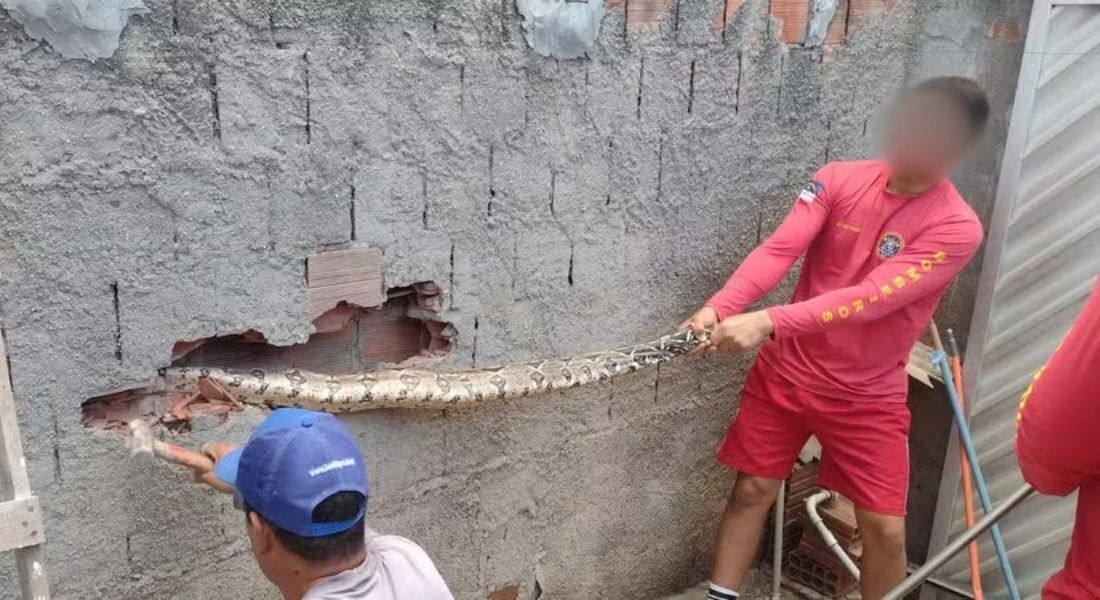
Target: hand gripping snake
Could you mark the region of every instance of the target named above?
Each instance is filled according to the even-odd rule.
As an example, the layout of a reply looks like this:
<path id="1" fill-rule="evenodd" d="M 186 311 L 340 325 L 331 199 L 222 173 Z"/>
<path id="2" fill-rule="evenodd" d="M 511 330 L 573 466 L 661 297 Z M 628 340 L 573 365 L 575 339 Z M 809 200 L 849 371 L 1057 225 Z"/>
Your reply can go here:
<path id="1" fill-rule="evenodd" d="M 425 408 L 438 409 L 476 405 L 486 400 L 515 398 L 595 383 L 667 361 L 686 353 L 700 344 L 700 340 L 688 329 L 663 336 L 650 342 L 562 359 L 553 359 L 496 367 L 447 372 L 410 368 L 385 370 L 345 375 L 328 375 L 293 369 L 276 371 L 264 370 L 232 370 L 202 367 L 171 367 L 160 370 L 161 383 L 168 390 L 194 390 L 200 380 L 207 379 L 219 384 L 234 395 L 242 403 L 272 407 L 298 407 L 327 412 L 354 412 L 385 408 Z"/>

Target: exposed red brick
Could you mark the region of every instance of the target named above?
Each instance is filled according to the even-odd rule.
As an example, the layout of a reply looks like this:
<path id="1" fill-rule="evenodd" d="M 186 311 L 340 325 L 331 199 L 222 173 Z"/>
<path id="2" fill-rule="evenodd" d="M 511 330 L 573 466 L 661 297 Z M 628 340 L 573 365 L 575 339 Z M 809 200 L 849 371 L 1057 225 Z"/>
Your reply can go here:
<path id="1" fill-rule="evenodd" d="M 309 314 L 311 318 L 316 318 L 341 302 L 363 307 L 380 306 L 383 302 L 381 268 L 381 250 L 374 248 L 353 248 L 327 251 L 310 256 L 307 260 L 308 278 L 308 294 Z"/>
<path id="2" fill-rule="evenodd" d="M 868 18 L 874 17 L 885 14 L 891 10 L 895 4 L 895 0 L 850 0 L 850 7 L 848 17 L 848 34 L 850 35 L 854 32 L 859 30 Z"/>
<path id="3" fill-rule="evenodd" d="M 641 31 L 654 28 L 673 5 L 674 0 L 627 0 L 625 5 L 627 26 L 631 31 Z"/>
<path id="4" fill-rule="evenodd" d="M 178 360 L 201 346 L 206 340 L 200 339 L 201 340 L 178 342 L 174 345 L 172 350 L 171 357 L 173 361 Z"/>
<path id="5" fill-rule="evenodd" d="M 519 585 L 510 585 L 490 592 L 487 600 L 517 600 L 519 593 Z"/>
<path id="6" fill-rule="evenodd" d="M 772 0 L 770 7 L 770 15 L 780 21 L 779 38 L 782 42 L 789 44 L 801 44 L 804 40 L 808 22 L 810 0 Z"/>
<path id="7" fill-rule="evenodd" d="M 313 324 L 317 333 L 331 333 L 340 331 L 346 328 L 349 321 L 360 312 L 356 309 L 346 304 L 343 304 L 327 311 L 313 320 Z"/>
<path id="8" fill-rule="evenodd" d="M 1022 29 L 1019 21 L 996 20 L 991 22 L 987 30 L 987 36 L 991 39 L 1014 42 L 1019 42 L 1022 38 Z"/>
<path id="9" fill-rule="evenodd" d="M 780 21 L 779 37 L 782 42 L 789 44 L 800 44 L 804 42 L 808 24 L 811 0 L 772 0 L 770 7 L 770 15 Z M 846 33 L 845 28 L 849 6 L 849 0 L 840 0 L 834 16 L 829 25 L 824 42 L 827 45 L 844 43 Z"/>
<path id="10" fill-rule="evenodd" d="M 430 281 L 390 290 L 391 298 L 378 308 L 353 307 L 343 304 L 324 312 L 313 322 L 317 331 L 305 343 L 281 347 L 268 344 L 261 333 L 251 330 L 236 334 L 180 343 L 173 346 L 177 357 L 172 366 L 207 366 L 224 368 L 282 370 L 295 368 L 322 373 L 344 374 L 373 369 L 380 363 L 401 363 L 413 358 L 443 355 L 451 349 L 457 332 L 451 324 L 438 320 L 438 313 L 443 309 L 442 290 Z M 82 423 L 85 427 L 101 429 L 124 429 L 131 420 L 138 418 L 179 431 L 186 431 L 195 415 L 211 416 L 223 419 L 242 406 L 230 390 L 204 379 L 195 391 L 166 393 L 150 383 L 113 390 L 88 400 L 83 405 Z"/>
<path id="11" fill-rule="evenodd" d="M 714 28 L 721 30 L 728 26 L 729 23 L 733 21 L 737 11 L 743 3 L 743 0 L 725 0 L 725 4 L 719 11 L 714 22 Z"/>

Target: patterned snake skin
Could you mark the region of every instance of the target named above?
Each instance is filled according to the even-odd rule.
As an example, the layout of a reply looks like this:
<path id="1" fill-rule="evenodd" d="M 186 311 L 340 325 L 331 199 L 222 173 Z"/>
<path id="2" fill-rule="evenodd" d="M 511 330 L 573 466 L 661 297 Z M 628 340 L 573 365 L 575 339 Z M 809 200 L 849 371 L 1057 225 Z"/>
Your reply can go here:
<path id="1" fill-rule="evenodd" d="M 650 342 L 563 359 L 552 359 L 522 364 L 452 372 L 440 372 L 418 369 L 398 369 L 336 376 L 293 370 L 275 372 L 262 370 L 240 371 L 198 367 L 170 367 L 160 371 L 163 385 L 172 390 L 194 390 L 201 379 L 209 379 L 221 385 L 244 403 L 272 407 L 299 407 L 328 412 L 354 412 L 385 408 L 427 408 L 436 409 L 474 405 L 486 400 L 514 398 L 590 384 L 664 362 L 686 353 L 698 345 L 699 341 L 691 331 L 679 331 Z"/>

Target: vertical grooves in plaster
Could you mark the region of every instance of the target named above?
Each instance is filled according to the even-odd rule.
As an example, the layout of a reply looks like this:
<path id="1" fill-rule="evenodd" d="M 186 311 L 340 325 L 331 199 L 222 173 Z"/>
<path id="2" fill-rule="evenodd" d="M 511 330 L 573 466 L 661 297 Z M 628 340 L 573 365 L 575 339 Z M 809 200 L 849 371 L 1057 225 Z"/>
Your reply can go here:
<path id="1" fill-rule="evenodd" d="M 177 220 L 173 214 L 173 232 L 172 236 L 173 252 L 173 260 L 178 261 L 180 253 L 179 250 L 180 241 L 179 232 L 179 226 Z"/>
<path id="2" fill-rule="evenodd" d="M 852 6 L 853 2 L 849 1 L 847 5 L 844 20 L 844 41 L 846 42 L 848 38 L 850 31 L 851 17 L 853 10 Z"/>
<path id="3" fill-rule="evenodd" d="M 304 74 L 305 92 L 305 127 L 306 143 L 311 144 L 311 106 L 309 57 L 308 50 L 303 53 Z"/>
<path id="4" fill-rule="evenodd" d="M 213 121 L 213 137 L 219 141 L 221 137 L 220 108 L 219 103 L 217 78 L 215 65 L 211 64 L 209 68 L 209 84 Z"/>
<path id="5" fill-rule="evenodd" d="M 656 193 L 656 200 L 660 202 L 662 193 L 663 173 L 663 163 L 664 137 L 663 132 L 659 139 L 658 154 L 657 186 Z"/>
<path id="6" fill-rule="evenodd" d="M 609 173 L 613 171 L 614 149 L 614 143 L 612 138 L 608 138 L 607 155 L 607 164 Z M 612 201 L 611 188 L 609 185 L 609 189 L 605 199 L 605 206 L 610 206 Z"/>
<path id="7" fill-rule="evenodd" d="M 824 162 L 821 164 L 826 164 L 830 161 L 831 141 L 831 118 L 826 120 L 826 138 L 825 143 Z"/>
<path id="8" fill-rule="evenodd" d="M 656 367 L 656 373 L 654 383 L 654 402 L 655 404 L 659 402 L 659 398 L 660 386 L 661 375 L 660 371 L 661 365 L 659 362 Z"/>
<path id="9" fill-rule="evenodd" d="M 429 228 L 428 222 L 429 208 L 429 201 L 426 170 L 421 169 L 422 213 L 422 225 L 425 229 Z"/>
<path id="10" fill-rule="evenodd" d="M 173 0 L 171 5 L 172 13 L 172 17 L 171 21 L 173 33 L 178 34 L 180 29 L 179 22 L 179 6 L 178 4 L 179 0 Z"/>
<path id="11" fill-rule="evenodd" d="M 59 484 L 62 483 L 62 474 L 60 450 L 60 442 L 61 438 L 59 420 L 55 409 L 51 414 L 52 424 L 54 437 L 53 442 L 53 447 L 54 469 L 55 478 Z"/>
<path id="12" fill-rule="evenodd" d="M 356 189 L 354 184 L 350 184 L 349 212 L 350 232 L 350 240 L 355 242 L 357 238 L 356 221 Z"/>
<path id="13" fill-rule="evenodd" d="M 455 277 L 455 245 L 452 241 L 450 248 L 449 259 L 449 267 L 448 288 L 447 292 L 449 299 L 449 308 L 454 309 L 455 283 L 454 285 Z"/>
<path id="14" fill-rule="evenodd" d="M 516 289 L 518 269 L 518 241 L 513 238 L 513 257 L 511 273 L 511 289 L 513 297 Z"/>
<path id="15" fill-rule="evenodd" d="M 694 101 L 695 87 L 696 61 L 692 60 L 690 64 L 689 77 L 688 103 L 687 110 L 688 114 L 692 114 Z"/>
<path id="16" fill-rule="evenodd" d="M 739 50 L 737 54 L 737 74 L 734 91 L 734 115 L 738 114 L 740 105 L 741 88 L 742 84 L 743 62 L 743 53 Z"/>
<path id="17" fill-rule="evenodd" d="M 762 240 L 763 213 L 758 212 L 756 216 L 756 245 L 760 244 Z"/>
<path id="18" fill-rule="evenodd" d="M 782 94 L 785 72 L 785 62 L 786 54 L 781 55 L 780 65 L 778 70 L 779 78 L 779 82 L 777 87 L 776 108 L 776 114 L 777 116 L 781 115 Z"/>
<path id="19" fill-rule="evenodd" d="M 722 8 L 722 12 L 720 21 L 721 27 L 721 42 L 724 46 L 727 41 L 726 33 L 728 24 L 729 8 L 729 4 L 730 0 L 724 0 Z M 740 51 L 738 55 L 740 59 Z"/>
<path id="20" fill-rule="evenodd" d="M 642 116 L 643 90 L 644 82 L 644 68 L 645 60 L 643 56 L 640 60 L 640 64 L 638 81 L 637 102 L 637 108 L 636 117 L 640 120 Z"/>
<path id="21" fill-rule="evenodd" d="M 494 147 L 490 145 L 489 150 L 489 200 L 487 206 L 487 216 L 491 218 L 493 214 L 493 205 L 496 195 L 496 191 L 494 185 Z"/>
<path id="22" fill-rule="evenodd" d="M 556 216 L 555 205 L 556 179 L 556 173 L 552 168 L 550 171 L 550 181 L 549 204 L 549 210 L 552 217 Z"/>
<path id="23" fill-rule="evenodd" d="M 110 283 L 115 324 L 115 330 L 114 334 L 115 340 L 115 349 L 114 354 L 117 361 L 122 362 L 123 356 L 119 293 L 119 286 L 117 281 Z"/>
<path id="24" fill-rule="evenodd" d="M 474 332 L 472 344 L 472 354 L 471 358 L 472 364 L 472 368 L 477 368 L 477 350 L 478 340 L 479 318 L 475 315 L 473 327 Z"/>
<path id="25" fill-rule="evenodd" d="M 459 65 L 459 81 L 460 85 L 459 90 L 459 100 L 460 114 L 465 114 L 465 97 L 466 75 L 465 71 L 466 67 L 464 63 L 463 65 Z"/>
<path id="26" fill-rule="evenodd" d="M 574 276 L 575 254 L 575 245 L 571 243 L 570 246 L 570 253 L 568 265 L 567 281 L 569 286 L 572 287 L 574 284 Z"/>
<path id="27" fill-rule="evenodd" d="M 676 0 L 676 4 L 674 12 L 674 31 L 678 32 L 680 28 L 680 11 L 682 0 Z"/>
<path id="28" fill-rule="evenodd" d="M 623 33 L 625 39 L 628 36 L 629 28 L 629 20 L 630 0 L 623 0 L 623 10 L 624 18 Z"/>

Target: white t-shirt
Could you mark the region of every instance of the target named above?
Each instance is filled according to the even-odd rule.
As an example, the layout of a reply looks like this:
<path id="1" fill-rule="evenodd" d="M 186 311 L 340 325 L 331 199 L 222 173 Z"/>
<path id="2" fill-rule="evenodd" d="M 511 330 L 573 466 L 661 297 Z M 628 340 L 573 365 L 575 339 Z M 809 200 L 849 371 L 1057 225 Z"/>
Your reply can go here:
<path id="1" fill-rule="evenodd" d="M 383 536 L 368 531 L 366 545 L 366 559 L 360 566 L 314 581 L 302 600 L 455 600 L 427 553 L 412 541 L 402 537 L 389 535 Z"/>

